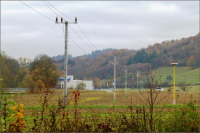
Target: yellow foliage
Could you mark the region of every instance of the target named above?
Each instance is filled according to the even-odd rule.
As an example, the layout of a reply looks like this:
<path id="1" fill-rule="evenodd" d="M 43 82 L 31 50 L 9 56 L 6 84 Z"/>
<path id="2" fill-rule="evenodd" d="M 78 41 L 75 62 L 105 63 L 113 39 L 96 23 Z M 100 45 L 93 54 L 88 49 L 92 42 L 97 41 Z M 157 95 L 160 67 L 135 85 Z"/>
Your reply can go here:
<path id="1" fill-rule="evenodd" d="M 187 62 L 188 67 L 189 66 L 193 66 L 194 64 L 194 56 L 192 54 Z"/>
<path id="2" fill-rule="evenodd" d="M 22 108 L 23 110 L 24 104 L 20 104 L 20 108 Z"/>
<path id="3" fill-rule="evenodd" d="M 23 132 L 25 127 L 26 127 L 24 121 L 24 115 L 23 113 L 24 109 L 23 111 L 24 105 L 25 104 L 19 104 L 21 105 L 16 105 L 13 107 L 10 108 L 14 111 L 18 111 L 16 112 L 18 113 L 14 112 L 11 116 L 11 118 L 14 118 L 14 122 L 13 120 L 10 124 L 10 131 L 13 132 Z"/>
<path id="4" fill-rule="evenodd" d="M 13 107 L 11 107 L 11 111 L 12 109 L 13 111 L 17 109 L 15 108 L 19 107 L 16 105 Z"/>

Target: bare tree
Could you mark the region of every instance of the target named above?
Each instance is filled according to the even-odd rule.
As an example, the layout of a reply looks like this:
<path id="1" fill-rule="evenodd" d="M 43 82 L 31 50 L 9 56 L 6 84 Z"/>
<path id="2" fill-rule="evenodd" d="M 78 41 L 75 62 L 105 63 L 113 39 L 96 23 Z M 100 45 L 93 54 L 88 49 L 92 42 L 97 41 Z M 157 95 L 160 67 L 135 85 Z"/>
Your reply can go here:
<path id="1" fill-rule="evenodd" d="M 155 131 L 155 121 L 156 121 L 158 117 L 156 117 L 160 111 L 164 109 L 164 105 L 162 108 L 158 109 L 156 109 L 156 111 L 154 106 L 160 104 L 162 101 L 162 104 L 167 102 L 171 93 L 172 92 L 169 92 L 164 96 L 160 98 L 160 96 L 158 99 L 158 97 L 161 92 L 162 91 L 158 91 L 154 88 L 159 87 L 163 86 L 162 85 L 161 77 L 162 77 L 159 73 L 157 76 L 156 71 L 152 72 L 150 68 L 151 67 L 149 67 L 146 73 L 147 79 L 148 85 L 149 83 L 149 88 L 145 90 L 147 91 L 145 92 L 139 91 L 139 94 L 142 96 L 140 97 L 136 95 L 137 99 L 139 99 L 140 102 L 144 104 L 142 105 L 147 105 L 150 107 L 144 110 L 148 111 L 147 112 L 147 117 L 145 117 L 145 120 L 148 120 L 149 126 L 151 132 Z"/>

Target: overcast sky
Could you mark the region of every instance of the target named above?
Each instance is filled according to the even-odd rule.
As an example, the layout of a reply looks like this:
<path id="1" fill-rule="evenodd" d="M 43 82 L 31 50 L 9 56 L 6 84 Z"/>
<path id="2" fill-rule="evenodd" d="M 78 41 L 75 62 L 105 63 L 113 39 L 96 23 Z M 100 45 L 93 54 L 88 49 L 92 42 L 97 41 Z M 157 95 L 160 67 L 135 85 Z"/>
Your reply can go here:
<path id="1" fill-rule="evenodd" d="M 50 10 L 42 1 L 30 2 L 32 1 L 24 1 L 26 4 L 42 14 L 53 20 L 56 18 L 56 14 L 51 9 L 61 16 L 67 21 L 72 22 L 77 15 L 78 21 L 78 25 L 73 24 L 69 24 L 69 36 L 72 40 L 69 39 L 68 46 L 69 44 L 68 51 L 73 57 L 90 53 L 96 49 L 100 50 L 108 48 L 113 48 L 120 49 L 124 48 L 129 49 L 137 49 L 145 48 L 150 44 L 160 43 L 166 40 L 179 39 L 196 35 L 199 31 L 199 1 L 169 1 L 165 2 L 153 1 L 100 1 L 61 1 L 57 2 L 53 1 L 48 2 L 56 8 L 65 15 L 63 15 L 50 6 Z M 33 58 L 38 54 L 44 53 L 50 56 L 55 56 L 60 54 L 64 54 L 64 34 L 63 29 L 64 23 L 59 25 L 36 12 L 19 1 L 1 1 L 1 50 L 6 52 L 6 54 L 14 58 L 24 57 Z M 82 33 L 84 32 L 87 36 L 87 37 Z"/>

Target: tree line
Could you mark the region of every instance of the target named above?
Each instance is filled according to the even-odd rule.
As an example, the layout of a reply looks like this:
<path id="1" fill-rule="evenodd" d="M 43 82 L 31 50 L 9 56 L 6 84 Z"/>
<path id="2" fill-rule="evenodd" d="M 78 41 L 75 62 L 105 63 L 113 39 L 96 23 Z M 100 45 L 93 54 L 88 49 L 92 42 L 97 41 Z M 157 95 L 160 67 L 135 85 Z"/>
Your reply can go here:
<path id="1" fill-rule="evenodd" d="M 46 88 L 52 88 L 56 87 L 57 83 L 57 82 L 62 74 L 62 72 L 57 66 L 52 59 L 52 58 L 44 54 L 36 56 L 33 61 L 31 61 L 26 58 L 20 58 L 17 60 L 6 55 L 3 51 L 0 56 L 1 62 L 1 87 L 2 89 L 13 88 L 31 88 L 32 90 L 35 88 L 41 89 Z"/>

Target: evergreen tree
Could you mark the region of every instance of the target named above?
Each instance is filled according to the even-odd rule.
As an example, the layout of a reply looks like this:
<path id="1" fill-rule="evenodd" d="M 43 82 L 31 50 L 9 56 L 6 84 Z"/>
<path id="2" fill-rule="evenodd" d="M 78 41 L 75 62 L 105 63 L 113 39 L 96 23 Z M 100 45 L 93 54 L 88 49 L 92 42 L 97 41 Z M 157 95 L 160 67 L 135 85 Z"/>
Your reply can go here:
<path id="1" fill-rule="evenodd" d="M 166 47 L 163 52 L 164 54 L 168 54 L 167 53 Z"/>
<path id="2" fill-rule="evenodd" d="M 134 63 L 134 61 L 133 57 L 130 56 L 127 61 L 127 65 L 130 65 Z"/>

